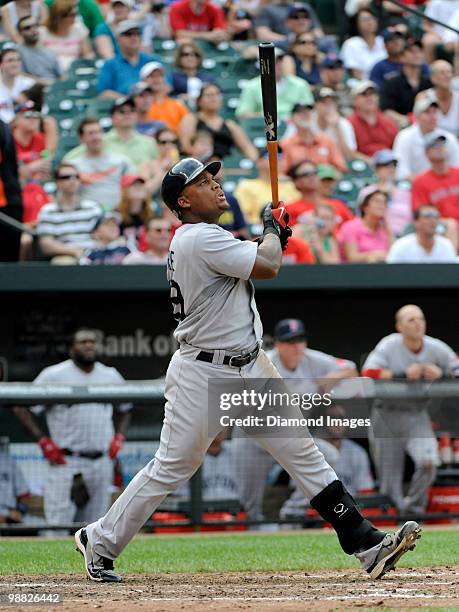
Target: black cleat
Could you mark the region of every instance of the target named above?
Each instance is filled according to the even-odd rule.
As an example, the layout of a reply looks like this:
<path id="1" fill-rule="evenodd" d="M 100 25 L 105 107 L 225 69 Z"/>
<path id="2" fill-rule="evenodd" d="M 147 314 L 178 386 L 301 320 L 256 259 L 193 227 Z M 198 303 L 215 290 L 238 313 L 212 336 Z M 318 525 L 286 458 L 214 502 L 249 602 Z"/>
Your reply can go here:
<path id="1" fill-rule="evenodd" d="M 87 576 L 90 579 L 97 582 L 122 582 L 122 577 L 113 570 L 113 560 L 94 554 L 88 541 L 86 531 L 84 528 L 77 531 L 75 535 L 76 550 L 84 557 Z"/>

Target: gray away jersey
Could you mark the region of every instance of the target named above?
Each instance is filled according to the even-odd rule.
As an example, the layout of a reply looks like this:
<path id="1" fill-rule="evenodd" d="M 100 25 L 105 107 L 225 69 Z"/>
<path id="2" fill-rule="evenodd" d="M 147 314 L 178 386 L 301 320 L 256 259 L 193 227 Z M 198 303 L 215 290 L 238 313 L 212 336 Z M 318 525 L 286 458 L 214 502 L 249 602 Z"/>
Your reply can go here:
<path id="1" fill-rule="evenodd" d="M 426 335 L 423 340 L 423 347 L 419 353 L 414 353 L 408 350 L 403 341 L 402 335 L 397 332 L 383 338 L 368 356 L 364 364 L 363 369 L 389 369 L 393 372 L 394 378 L 403 377 L 406 369 L 411 365 L 417 363 L 433 363 L 442 369 L 444 376 L 449 376 L 451 370 L 459 364 L 459 360 L 457 356 L 454 352 L 447 344 L 440 340 Z"/>
<path id="2" fill-rule="evenodd" d="M 257 246 L 255 242 L 237 240 L 231 233 L 214 224 L 199 223 L 182 225 L 176 232 L 170 246 L 167 267 L 167 274 L 171 289 L 174 317 L 179 322 L 174 335 L 179 344 L 187 344 L 197 348 L 215 350 L 221 349 L 230 352 L 242 352 L 254 346 L 262 338 L 262 326 L 255 302 L 253 285 L 249 280 L 257 254 Z"/>

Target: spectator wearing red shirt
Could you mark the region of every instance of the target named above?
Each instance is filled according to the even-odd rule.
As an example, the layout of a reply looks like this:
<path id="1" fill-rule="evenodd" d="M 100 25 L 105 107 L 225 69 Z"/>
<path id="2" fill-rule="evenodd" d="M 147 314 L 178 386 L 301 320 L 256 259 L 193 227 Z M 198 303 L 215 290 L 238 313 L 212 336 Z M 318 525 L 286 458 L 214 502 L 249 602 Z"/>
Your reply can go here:
<path id="1" fill-rule="evenodd" d="M 43 181 L 49 178 L 50 164 L 49 160 L 42 158 L 42 154 L 46 147 L 44 134 L 40 132 L 40 125 L 41 113 L 25 108 L 22 112 L 18 112 L 14 120 L 13 135 L 16 149 L 16 153 L 19 164 L 24 164 L 27 168 L 29 177 L 34 179 Z"/>
<path id="2" fill-rule="evenodd" d="M 170 23 L 172 31 L 177 41 L 181 43 L 193 38 L 199 38 L 208 40 L 212 42 L 217 43 L 227 40 L 229 36 L 226 30 L 226 24 L 223 10 L 219 7 L 206 0 L 180 0 L 171 5 L 170 12 Z"/>
<path id="3" fill-rule="evenodd" d="M 354 111 L 351 115 L 347 117 L 354 129 L 357 143 L 357 150 L 368 163 L 372 155 L 378 151 L 384 149 L 391 149 L 395 138 L 398 132 L 398 128 L 394 121 L 385 115 L 378 107 L 378 95 L 376 85 L 370 81 L 364 81 L 357 84 L 352 90 L 351 94 L 353 99 Z"/>
<path id="4" fill-rule="evenodd" d="M 415 177 L 412 184 L 412 206 L 414 211 L 424 204 L 431 204 L 437 208 L 443 221 L 449 229 L 456 233 L 459 226 L 459 167 L 451 166 L 448 162 L 448 150 L 446 144 L 446 137 L 440 132 L 433 131 L 424 138 L 426 155 L 431 165 L 431 169 L 423 172 Z M 450 219 L 454 219 L 456 225 L 451 228 Z M 457 245 L 457 236 L 453 236 L 453 243 Z"/>
<path id="5" fill-rule="evenodd" d="M 286 208 L 289 214 L 290 219 L 289 224 L 293 227 L 296 223 L 304 221 L 315 212 L 319 204 L 325 203 L 331 206 L 336 215 L 338 225 L 353 218 L 353 214 L 342 201 L 328 198 L 321 197 L 319 191 L 319 180 L 316 165 L 310 161 L 303 161 L 292 167 L 288 173 L 288 175 L 293 181 L 295 187 L 301 194 L 301 199 L 286 204 Z"/>
<path id="6" fill-rule="evenodd" d="M 347 171 L 347 167 L 344 157 L 336 143 L 325 133 L 314 129 L 314 123 L 312 113 L 314 107 L 313 103 L 309 104 L 296 103 L 292 110 L 292 122 L 296 130 L 294 135 L 281 141 L 282 151 L 282 169 L 284 173 L 287 173 L 291 167 L 305 159 L 311 160 L 316 164 L 330 164 L 342 172 Z"/>

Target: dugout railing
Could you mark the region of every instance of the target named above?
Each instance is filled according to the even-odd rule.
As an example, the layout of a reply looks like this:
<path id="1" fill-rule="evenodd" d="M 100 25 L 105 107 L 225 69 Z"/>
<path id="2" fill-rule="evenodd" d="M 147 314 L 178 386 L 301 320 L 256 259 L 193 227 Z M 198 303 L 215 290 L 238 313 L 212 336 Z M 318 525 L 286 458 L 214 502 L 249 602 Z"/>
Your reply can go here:
<path id="1" fill-rule="evenodd" d="M 89 386 L 57 385 L 39 385 L 28 383 L 0 383 L 0 408 L 3 425 L 0 436 L 18 428 L 12 406 L 52 405 L 57 402 L 64 403 L 109 402 L 116 405 L 129 401 L 134 403 L 134 413 L 138 412 L 144 414 L 139 424 L 128 432 L 128 441 L 143 439 L 149 441 L 159 437 L 165 383 L 161 380 L 150 381 L 128 381 L 123 385 L 93 385 Z M 455 439 L 459 448 L 459 380 L 440 380 L 435 383 L 400 381 L 371 381 L 371 386 L 366 385 L 366 398 L 340 399 L 340 403 L 350 406 L 358 402 L 361 415 L 362 407 L 368 411 L 378 400 L 413 401 L 421 402 L 427 406 L 438 436 L 448 435 L 450 442 Z M 265 523 L 294 524 L 305 527 L 323 526 L 320 517 L 307 516 L 259 521 L 252 521 L 240 514 L 233 500 L 203 500 L 201 474 L 199 470 L 190 481 L 190 496 L 188 500 L 169 498 L 161 509 L 172 517 L 182 513 L 186 518 L 178 520 L 170 519 L 167 523 L 150 520 L 144 525 L 147 531 L 159 530 L 164 532 L 164 528 L 187 529 L 248 527 Z M 449 491 L 456 491 L 451 497 L 452 501 L 447 508 L 440 508 L 417 515 L 418 520 L 444 522 L 457 522 L 459 518 L 459 459 L 451 448 L 450 461 L 440 467 L 438 473 Z M 76 529 L 82 524 L 78 523 L 51 525 L 43 524 L 38 525 L 24 524 L 0 524 L 0 535 L 25 533 L 33 534 L 48 530 Z M 388 513 L 391 503 L 377 495 L 373 498 L 367 497 L 360 499 L 363 507 L 373 506 L 381 509 L 380 513 L 373 511 L 370 519 L 378 521 L 400 522 L 410 517 L 392 511 Z M 206 516 L 220 516 L 221 512 L 229 510 L 231 518 L 206 520 Z M 14 433 L 11 439 L 13 457 L 16 457 Z M 148 421 L 154 421 L 154 426 L 149 427 Z M 352 430 L 348 437 L 353 438 Z M 35 442 L 30 438 L 29 443 Z"/>

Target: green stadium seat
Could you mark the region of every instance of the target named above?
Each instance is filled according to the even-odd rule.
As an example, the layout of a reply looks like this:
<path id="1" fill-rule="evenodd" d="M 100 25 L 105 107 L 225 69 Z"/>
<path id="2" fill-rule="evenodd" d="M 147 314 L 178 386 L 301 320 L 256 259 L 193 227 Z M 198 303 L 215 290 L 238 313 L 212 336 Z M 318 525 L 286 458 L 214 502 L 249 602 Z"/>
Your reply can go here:
<path id="1" fill-rule="evenodd" d="M 339 199 L 344 200 L 351 210 L 356 211 L 356 202 L 359 191 L 359 188 L 351 178 L 343 178 L 338 182 L 333 196 Z"/>
<path id="2" fill-rule="evenodd" d="M 374 178 L 374 173 L 372 167 L 367 163 L 363 160 L 359 159 L 355 159 L 348 162 L 348 174 L 355 177 L 364 178 L 362 177 L 369 178 Z"/>

